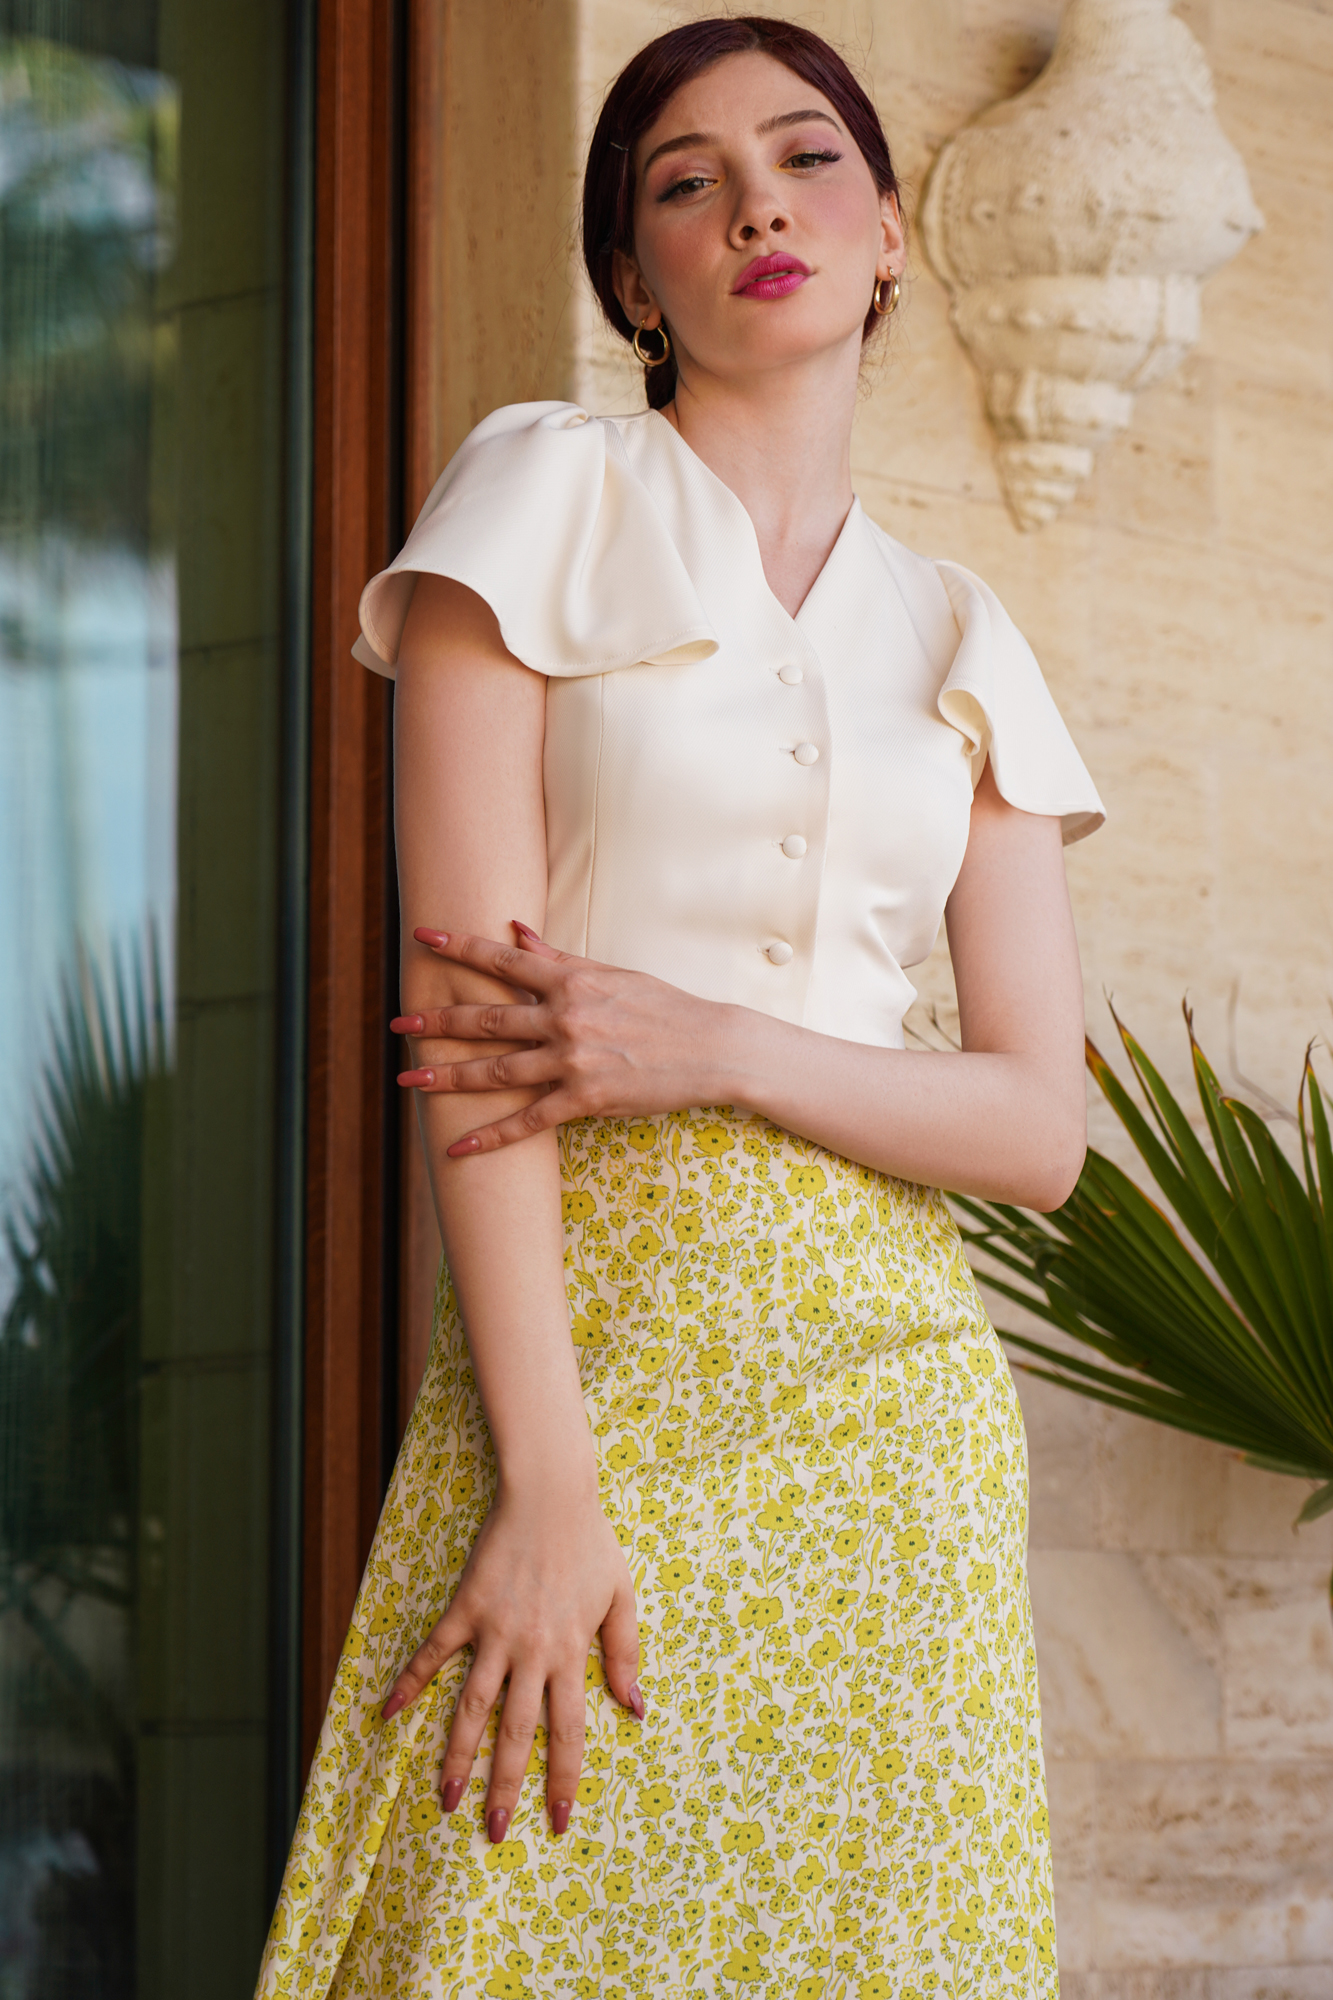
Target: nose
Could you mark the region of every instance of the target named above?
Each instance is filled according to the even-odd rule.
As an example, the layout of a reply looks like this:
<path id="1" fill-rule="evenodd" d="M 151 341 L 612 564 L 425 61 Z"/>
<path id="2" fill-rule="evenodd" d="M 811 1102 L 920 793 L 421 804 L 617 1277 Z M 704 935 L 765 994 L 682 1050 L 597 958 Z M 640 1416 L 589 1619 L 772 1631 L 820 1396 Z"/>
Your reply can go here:
<path id="1" fill-rule="evenodd" d="M 790 226 L 790 218 L 784 202 L 774 188 L 770 175 L 755 175 L 744 182 L 738 190 L 730 233 L 733 245 L 747 247 L 765 236 L 778 236 Z"/>

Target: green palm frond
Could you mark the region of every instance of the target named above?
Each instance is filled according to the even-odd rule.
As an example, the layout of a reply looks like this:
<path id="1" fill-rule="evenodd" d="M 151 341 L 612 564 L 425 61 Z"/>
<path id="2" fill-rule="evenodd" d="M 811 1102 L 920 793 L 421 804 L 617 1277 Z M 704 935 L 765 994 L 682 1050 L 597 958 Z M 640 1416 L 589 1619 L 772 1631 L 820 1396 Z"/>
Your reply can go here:
<path id="1" fill-rule="evenodd" d="M 1018 1363 L 1035 1375 L 1125 1411 L 1228 1445 L 1256 1466 L 1319 1483 L 1296 1518 L 1304 1523 L 1333 1508 L 1333 1150 L 1328 1111 L 1307 1050 L 1300 1095 L 1301 1173 L 1295 1170 L 1265 1124 L 1250 1108 L 1223 1093 L 1187 1019 L 1195 1080 L 1214 1160 L 1162 1078 L 1112 1009 L 1116 1025 L 1147 1108 L 1141 1109 L 1090 1041 L 1087 1064 L 1147 1167 L 1175 1221 L 1110 1160 L 1091 1150 L 1075 1191 L 1064 1207 L 1042 1218 L 1007 1205 L 952 1197 L 967 1222 L 963 1239 L 991 1261 L 985 1282 L 1091 1352 L 1087 1357 L 1003 1329 L 1005 1341 L 1033 1359 Z"/>

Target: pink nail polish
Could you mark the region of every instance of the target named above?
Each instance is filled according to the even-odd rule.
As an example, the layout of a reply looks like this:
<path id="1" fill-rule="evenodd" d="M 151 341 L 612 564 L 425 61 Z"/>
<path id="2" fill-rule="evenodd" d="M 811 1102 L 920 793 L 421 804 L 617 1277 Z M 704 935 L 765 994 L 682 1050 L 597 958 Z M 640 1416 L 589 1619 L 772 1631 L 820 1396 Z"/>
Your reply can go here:
<path id="1" fill-rule="evenodd" d="M 480 1139 L 473 1134 L 450 1146 L 447 1150 L 447 1156 L 457 1158 L 480 1151 L 481 1147 Z"/>
<path id="2" fill-rule="evenodd" d="M 572 1808 L 570 1802 L 565 1800 L 553 1801 L 550 1807 L 552 1831 L 557 1837 L 567 1832 Z"/>
<path id="3" fill-rule="evenodd" d="M 435 1081 L 435 1072 L 428 1068 L 422 1068 L 400 1073 L 396 1079 L 400 1087 L 409 1088 L 425 1086 L 431 1084 Z"/>
<path id="4" fill-rule="evenodd" d="M 451 1814 L 457 1809 L 466 1787 L 466 1779 L 450 1779 L 442 1786 L 442 1809 L 447 1814 Z"/>
<path id="5" fill-rule="evenodd" d="M 641 1722 L 645 1719 L 645 1703 L 640 1689 L 636 1683 L 629 1691 L 628 1704 L 637 1719 Z"/>
<path id="6" fill-rule="evenodd" d="M 414 939 L 435 948 L 447 947 L 449 940 L 449 934 L 424 927 L 417 927 L 413 933 Z"/>
<path id="7" fill-rule="evenodd" d="M 495 1808 L 487 1815 L 487 1836 L 492 1844 L 498 1844 L 504 1840 L 510 1822 L 511 1814 L 507 1809 Z"/>
<path id="8" fill-rule="evenodd" d="M 388 1721 L 406 1705 L 406 1696 L 401 1693 L 393 1693 L 386 1701 L 381 1712 L 382 1720 Z"/>
<path id="9" fill-rule="evenodd" d="M 519 920 L 515 919 L 511 921 L 513 928 L 523 936 L 535 942 L 541 942 L 540 934 Z"/>
<path id="10" fill-rule="evenodd" d="M 419 1014 L 393 1017 L 389 1025 L 391 1032 L 397 1035 L 421 1035 L 424 1031 L 424 1019 Z"/>

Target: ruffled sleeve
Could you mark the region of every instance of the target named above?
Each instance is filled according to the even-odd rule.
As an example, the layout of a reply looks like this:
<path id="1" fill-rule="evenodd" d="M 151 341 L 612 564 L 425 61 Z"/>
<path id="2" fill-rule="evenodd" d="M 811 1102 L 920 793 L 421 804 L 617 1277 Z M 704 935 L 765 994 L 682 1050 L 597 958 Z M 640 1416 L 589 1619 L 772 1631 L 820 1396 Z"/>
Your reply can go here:
<path id="1" fill-rule="evenodd" d="M 476 591 L 494 609 L 507 649 L 528 667 L 552 677 L 595 675 L 627 664 L 689 662 L 711 656 L 718 643 L 671 536 L 648 492 L 630 470 L 618 432 L 569 403 L 527 403 L 500 408 L 471 432 L 437 482 L 397 559 L 367 584 L 359 603 L 361 634 L 352 651 L 362 664 L 392 678 L 417 575 L 427 572 L 449 577 Z"/>
<path id="2" fill-rule="evenodd" d="M 1105 819 L 1104 807 L 1048 689 L 1032 651 L 988 585 L 960 565 L 942 560 L 934 564 L 946 591 L 962 638 L 937 700 L 940 714 L 970 742 L 975 779 L 979 779 L 987 756 L 1001 796 L 1021 811 L 1061 818 L 1065 845 L 1096 831 Z"/>

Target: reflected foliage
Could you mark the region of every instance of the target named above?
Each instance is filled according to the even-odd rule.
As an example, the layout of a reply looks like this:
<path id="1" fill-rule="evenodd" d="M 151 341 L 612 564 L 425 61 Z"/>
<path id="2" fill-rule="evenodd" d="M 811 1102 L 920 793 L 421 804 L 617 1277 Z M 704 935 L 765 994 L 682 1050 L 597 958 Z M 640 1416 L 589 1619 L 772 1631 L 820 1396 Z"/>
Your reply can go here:
<path id="1" fill-rule="evenodd" d="M 153 1093 L 167 1084 L 169 1055 L 158 953 L 118 955 L 108 978 L 86 963 L 65 983 L 52 1025 L 50 1052 L 37 1086 L 34 1141 L 24 1185 L 2 1225 L 17 1282 L 0 1330 L 0 1394 L 4 1447 L 0 1473 L 0 1608 L 7 1626 L 4 1701 L 23 1753 L 9 1768 L 0 1816 L 0 1942 L 27 1972 L 19 1993 L 117 1993 L 130 1975 L 125 1913 L 133 1904 L 134 1709 L 132 1626 L 135 1586 L 145 1122 Z"/>
<path id="2" fill-rule="evenodd" d="M 34 38 L 0 39 L 0 532 L 11 539 L 48 528 L 141 546 L 148 544 L 153 402 L 169 385 L 170 370 L 155 323 L 154 296 L 159 273 L 171 255 L 177 121 L 176 96 L 162 77 Z"/>

